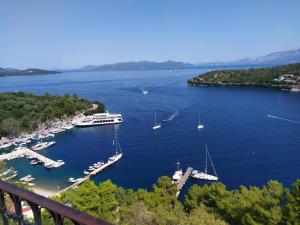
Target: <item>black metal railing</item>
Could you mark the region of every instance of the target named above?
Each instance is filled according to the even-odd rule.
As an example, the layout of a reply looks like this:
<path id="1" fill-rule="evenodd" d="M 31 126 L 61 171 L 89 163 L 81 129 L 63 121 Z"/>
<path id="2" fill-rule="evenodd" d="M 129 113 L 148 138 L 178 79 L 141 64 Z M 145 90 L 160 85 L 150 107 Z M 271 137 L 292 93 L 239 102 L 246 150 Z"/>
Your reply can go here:
<path id="1" fill-rule="evenodd" d="M 10 217 L 20 225 L 24 225 L 29 224 L 42 225 L 41 209 L 47 210 L 50 214 L 53 220 L 53 224 L 58 225 L 64 225 L 64 219 L 67 219 L 71 221 L 76 225 L 109 225 L 109 223 L 91 216 L 85 213 L 79 211 L 63 204 L 61 204 L 52 200 L 14 185 L 1 180 L 0 181 L 0 213 L 2 217 L 3 225 L 8 225 Z M 28 222 L 23 215 L 22 210 L 22 202 L 26 202 L 31 208 L 33 215 L 33 222 Z M 14 207 L 14 211 L 12 212 L 7 209 L 5 196 L 9 196 L 12 203 Z"/>

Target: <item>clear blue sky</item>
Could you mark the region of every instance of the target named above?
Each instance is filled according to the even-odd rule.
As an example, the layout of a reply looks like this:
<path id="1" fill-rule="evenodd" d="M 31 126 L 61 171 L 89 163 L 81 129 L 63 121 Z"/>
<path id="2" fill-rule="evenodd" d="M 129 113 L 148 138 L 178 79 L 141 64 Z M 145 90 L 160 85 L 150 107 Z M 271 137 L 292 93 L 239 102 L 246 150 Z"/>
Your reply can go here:
<path id="1" fill-rule="evenodd" d="M 20 1 L 16 0 L 0 0 L 0 67 L 25 68 L 29 67 L 52 68 L 76 68 L 90 64 L 100 64 L 124 61 L 152 60 L 156 61 L 173 60 L 191 62 L 228 61 L 246 57 L 253 57 L 277 51 L 300 48 L 300 0 L 295 0 L 264 0 L 209 0 L 205 1 L 197 0 L 178 1 L 174 0 L 167 1 L 143 0 L 129 1 L 121 0 L 117 1 L 109 0 L 105 1 L 97 0 L 93 1 L 33 0 Z"/>

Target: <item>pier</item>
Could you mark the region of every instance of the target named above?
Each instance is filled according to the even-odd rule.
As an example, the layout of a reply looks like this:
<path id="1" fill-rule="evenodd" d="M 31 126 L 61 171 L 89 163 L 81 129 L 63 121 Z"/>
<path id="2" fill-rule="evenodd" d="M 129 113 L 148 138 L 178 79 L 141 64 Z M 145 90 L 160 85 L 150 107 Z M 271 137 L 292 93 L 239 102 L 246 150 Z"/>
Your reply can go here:
<path id="1" fill-rule="evenodd" d="M 74 188 L 80 185 L 88 179 L 93 176 L 99 173 L 107 168 L 112 165 L 119 161 L 122 157 L 122 153 L 114 156 L 119 156 L 113 161 L 108 160 L 107 163 L 106 163 L 94 170 L 84 177 L 82 178 L 78 181 L 67 187 L 63 189 L 54 195 L 58 195 L 72 188 Z"/>
<path id="2" fill-rule="evenodd" d="M 43 163 L 44 163 L 44 166 L 46 166 L 50 168 L 57 168 L 63 165 L 64 163 L 64 162 L 60 160 L 56 161 L 50 159 L 28 148 L 24 147 L 18 147 L 18 148 L 10 153 L 6 154 L 0 155 L 0 160 L 10 160 L 23 157 L 30 156 L 37 159 Z"/>
<path id="3" fill-rule="evenodd" d="M 177 198 L 180 193 L 180 191 L 188 179 L 190 175 L 191 174 L 193 169 L 192 167 L 188 167 L 186 171 L 183 176 L 179 179 L 177 183 L 176 183 L 178 191 L 177 194 Z"/>

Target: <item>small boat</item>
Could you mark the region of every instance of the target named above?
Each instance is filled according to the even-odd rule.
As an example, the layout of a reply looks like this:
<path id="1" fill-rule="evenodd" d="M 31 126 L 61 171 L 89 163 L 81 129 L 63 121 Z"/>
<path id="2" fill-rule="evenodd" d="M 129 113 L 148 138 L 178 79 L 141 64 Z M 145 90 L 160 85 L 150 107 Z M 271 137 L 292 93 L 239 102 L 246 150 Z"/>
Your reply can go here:
<path id="1" fill-rule="evenodd" d="M 79 178 L 74 181 L 79 182 L 83 179 L 83 178 Z"/>
<path id="2" fill-rule="evenodd" d="M 203 123 L 202 125 L 200 119 L 200 113 L 199 115 L 199 119 L 197 129 L 200 130 L 198 129 L 203 129 L 204 127 Z"/>
<path id="3" fill-rule="evenodd" d="M 31 149 L 35 151 L 39 151 L 43 149 L 48 148 L 54 145 L 55 145 L 56 142 L 54 141 L 51 141 L 47 142 L 40 142 L 32 146 Z"/>
<path id="4" fill-rule="evenodd" d="M 26 176 L 19 179 L 20 181 L 24 181 L 33 176 L 30 174 Z"/>
<path id="5" fill-rule="evenodd" d="M 180 164 L 178 160 L 177 165 L 177 169 L 174 173 L 172 177 L 172 178 L 174 182 L 178 182 L 181 178 L 183 176 L 183 172 L 181 168 L 180 170 Z"/>
<path id="6" fill-rule="evenodd" d="M 90 171 L 94 171 L 96 168 L 92 166 L 90 166 L 88 170 Z"/>
<path id="7" fill-rule="evenodd" d="M 35 165 L 37 165 L 39 162 L 37 160 L 33 159 L 34 160 L 31 160 L 30 164 Z"/>
<path id="8" fill-rule="evenodd" d="M 191 176 L 194 178 L 209 181 L 217 181 L 219 178 L 216 172 L 211 158 L 206 145 L 206 149 L 205 164 L 204 172 L 199 171 L 197 170 L 193 170 Z M 209 159 L 214 172 L 214 175 L 208 174 L 207 159 L 208 157 Z"/>
<path id="9" fill-rule="evenodd" d="M 144 90 L 141 92 L 145 95 L 149 94 L 148 93 L 148 91 Z"/>
<path id="10" fill-rule="evenodd" d="M 71 183 L 76 183 L 76 179 L 75 179 L 72 177 L 68 179 L 68 182 Z"/>
<path id="11" fill-rule="evenodd" d="M 161 125 L 159 124 L 157 124 L 156 113 L 155 111 L 155 122 L 153 127 L 153 131 L 154 130 L 161 128 Z"/>
<path id="12" fill-rule="evenodd" d="M 90 172 L 85 170 L 84 171 L 83 173 L 86 175 L 89 175 Z"/>
<path id="13" fill-rule="evenodd" d="M 9 147 L 13 145 L 12 144 L 11 142 L 4 142 L 0 145 L 0 149 L 4 149 Z"/>

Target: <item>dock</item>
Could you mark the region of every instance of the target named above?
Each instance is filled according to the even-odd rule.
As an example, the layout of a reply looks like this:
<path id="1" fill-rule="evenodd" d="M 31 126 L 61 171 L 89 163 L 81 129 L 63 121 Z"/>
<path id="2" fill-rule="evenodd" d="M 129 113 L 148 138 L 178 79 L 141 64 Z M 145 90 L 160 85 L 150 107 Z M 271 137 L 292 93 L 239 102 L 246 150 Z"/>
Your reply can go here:
<path id="1" fill-rule="evenodd" d="M 179 180 L 176 184 L 177 186 L 178 191 L 177 194 L 177 198 L 178 196 L 179 195 L 181 190 L 191 174 L 193 170 L 193 168 L 192 167 L 188 167 L 185 173 L 184 174 Z"/>
<path id="2" fill-rule="evenodd" d="M 76 188 L 77 187 L 83 183 L 91 177 L 101 172 L 110 166 L 114 164 L 120 160 L 122 156 L 122 154 L 119 154 L 119 157 L 114 161 L 109 161 L 108 159 L 107 163 L 106 163 L 94 170 L 84 177 L 80 179 L 80 180 L 65 188 L 61 190 L 57 193 L 54 195 L 58 195 L 72 188 Z"/>
<path id="3" fill-rule="evenodd" d="M 55 161 L 44 156 L 26 147 L 18 147 L 18 148 L 10 153 L 0 155 L 0 160 L 10 160 L 23 157 L 30 156 L 37 159 L 46 165 L 50 166 L 51 164 L 52 168 L 57 168 L 63 165 L 65 163 L 62 161 Z"/>

